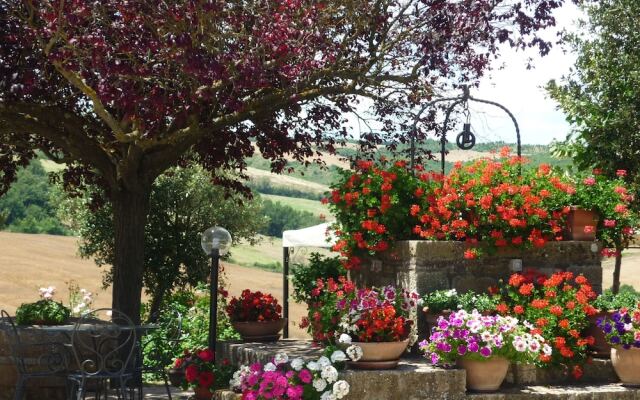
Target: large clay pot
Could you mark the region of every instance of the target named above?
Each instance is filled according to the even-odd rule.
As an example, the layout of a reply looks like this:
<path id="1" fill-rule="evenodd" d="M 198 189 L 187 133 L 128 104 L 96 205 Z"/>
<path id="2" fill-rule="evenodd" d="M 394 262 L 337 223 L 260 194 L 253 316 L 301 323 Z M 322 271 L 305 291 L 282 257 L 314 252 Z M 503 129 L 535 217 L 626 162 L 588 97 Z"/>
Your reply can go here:
<path id="1" fill-rule="evenodd" d="M 194 396 L 196 400 L 211 400 L 213 396 L 213 393 L 207 388 L 200 387 L 196 387 L 195 389 L 194 387 Z"/>
<path id="2" fill-rule="evenodd" d="M 279 333 L 283 328 L 286 322 L 286 319 L 282 318 L 281 319 L 272 321 L 238 322 L 232 322 L 232 326 L 240 335 L 245 342 L 268 342 L 277 341 L 280 335 Z"/>
<path id="3" fill-rule="evenodd" d="M 584 332 L 584 336 L 592 336 L 594 339 L 594 344 L 588 347 L 596 358 L 606 358 L 610 356 L 611 348 L 605 337 L 604 333 L 601 328 L 597 326 L 597 321 L 604 318 L 611 319 L 613 312 L 611 311 L 600 311 L 592 316 L 588 317 L 590 323 Z"/>
<path id="4" fill-rule="evenodd" d="M 596 234 L 596 229 L 598 221 L 598 215 L 593 211 L 583 209 L 579 207 L 571 207 L 571 210 L 567 217 L 564 235 L 566 240 L 587 241 L 591 241 L 595 240 Z M 592 226 L 593 230 L 590 232 L 585 232 L 585 226 Z"/>
<path id="5" fill-rule="evenodd" d="M 409 339 L 397 342 L 354 342 L 348 345 L 341 346 L 346 348 L 352 345 L 361 347 L 363 355 L 357 362 L 348 362 L 349 366 L 355 369 L 366 369 L 370 370 L 387 369 L 391 369 L 397 367 L 400 358 L 408 347 Z"/>
<path id="6" fill-rule="evenodd" d="M 640 386 L 640 349 L 636 348 L 625 349 L 620 346 L 611 347 L 611 359 L 613 367 L 621 382 L 626 385 L 635 386 Z"/>
<path id="7" fill-rule="evenodd" d="M 468 390 L 485 392 L 488 391 L 495 391 L 499 389 L 506 376 L 510 364 L 508 360 L 502 357 L 490 357 L 485 360 L 478 360 L 466 358 L 459 358 L 458 365 L 466 371 L 466 382 Z"/>

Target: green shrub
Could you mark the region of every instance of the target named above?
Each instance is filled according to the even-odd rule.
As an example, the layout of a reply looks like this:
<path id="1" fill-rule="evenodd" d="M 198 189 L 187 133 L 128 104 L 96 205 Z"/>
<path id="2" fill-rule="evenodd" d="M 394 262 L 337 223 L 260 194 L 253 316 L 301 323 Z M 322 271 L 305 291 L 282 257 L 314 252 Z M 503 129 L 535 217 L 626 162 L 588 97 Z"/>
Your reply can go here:
<path id="1" fill-rule="evenodd" d="M 607 289 L 594 301 L 593 306 L 602 311 L 617 310 L 625 307 L 631 309 L 635 308 L 640 300 L 640 292 L 636 291 L 632 286 L 626 285 L 622 285 L 618 294 L 614 294 L 611 289 Z"/>
<path id="2" fill-rule="evenodd" d="M 71 310 L 60 302 L 43 299 L 33 303 L 24 303 L 17 308 L 15 317 L 17 325 L 59 325 L 67 323 L 71 314 Z"/>
<path id="3" fill-rule="evenodd" d="M 144 339 L 149 343 L 144 349 L 144 355 L 146 365 L 150 365 L 153 360 L 161 360 L 166 367 L 172 365 L 174 360 L 183 355 L 185 350 L 189 350 L 197 348 L 206 348 L 208 344 L 209 318 L 209 286 L 204 284 L 190 289 L 178 290 L 165 298 L 160 313 L 156 322 L 161 328 L 150 332 Z M 225 312 L 227 303 L 225 297 L 220 295 L 218 299 L 218 311 L 217 336 L 218 340 L 233 340 L 241 338 L 231 325 Z M 173 322 L 176 311 L 182 315 L 182 330 L 179 347 L 172 343 L 167 343 L 166 338 L 175 338 L 174 330 L 176 326 Z M 148 305 L 143 305 L 143 313 L 148 319 Z M 146 378 L 160 378 L 155 376 L 147 376 Z"/>
<path id="4" fill-rule="evenodd" d="M 459 302 L 459 296 L 455 289 L 450 289 L 446 290 L 437 290 L 427 294 L 422 297 L 422 305 L 424 309 L 430 313 L 435 314 L 448 310 L 453 311 L 457 310 Z"/>
<path id="5" fill-rule="evenodd" d="M 319 278 L 325 279 L 332 278 L 336 279 L 342 275 L 346 275 L 346 271 L 338 256 L 334 257 L 325 257 L 318 253 L 310 253 L 309 263 L 305 264 L 294 264 L 292 273 L 293 273 L 292 279 L 294 288 L 294 291 L 292 296 L 295 301 L 299 303 L 307 303 L 310 299 L 311 292 L 315 286 L 316 282 Z"/>
<path id="6" fill-rule="evenodd" d="M 480 293 L 480 294 L 470 291 L 459 296 L 457 308 L 462 309 L 468 312 L 474 311 L 474 309 L 481 313 L 484 312 L 494 311 L 497 305 L 497 301 L 494 297 L 490 296 L 486 293 Z"/>

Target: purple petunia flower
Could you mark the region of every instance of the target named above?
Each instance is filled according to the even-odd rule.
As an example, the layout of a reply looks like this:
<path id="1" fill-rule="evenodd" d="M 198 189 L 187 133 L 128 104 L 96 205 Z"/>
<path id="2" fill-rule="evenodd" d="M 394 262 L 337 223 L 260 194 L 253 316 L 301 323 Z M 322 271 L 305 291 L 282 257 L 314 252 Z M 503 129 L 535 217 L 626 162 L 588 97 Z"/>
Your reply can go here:
<path id="1" fill-rule="evenodd" d="M 459 345 L 457 349 L 458 355 L 462 356 L 462 355 L 466 354 L 467 350 L 467 346 L 463 345 Z"/>
<path id="2" fill-rule="evenodd" d="M 480 353 L 483 357 L 487 357 L 491 356 L 492 352 L 490 348 L 488 347 L 482 347 L 484 348 L 480 349 Z"/>

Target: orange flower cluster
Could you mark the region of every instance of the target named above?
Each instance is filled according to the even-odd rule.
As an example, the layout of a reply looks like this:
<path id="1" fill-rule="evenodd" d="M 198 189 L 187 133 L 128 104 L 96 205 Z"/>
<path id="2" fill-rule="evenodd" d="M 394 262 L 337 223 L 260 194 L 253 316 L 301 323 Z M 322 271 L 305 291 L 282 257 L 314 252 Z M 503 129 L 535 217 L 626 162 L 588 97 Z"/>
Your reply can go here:
<path id="1" fill-rule="evenodd" d="M 582 337 L 581 333 L 589 323 L 588 316 L 594 315 L 596 311 L 591 303 L 597 297 L 586 277 L 581 275 L 577 276 L 570 272 L 558 272 L 548 277 L 533 270 L 528 270 L 523 274 L 514 274 L 509 278 L 508 282 L 501 285 L 497 291 L 501 300 L 495 310 L 502 314 L 511 314 L 522 320 L 534 323 L 535 331 L 543 336 L 556 349 L 551 356 L 542 356 L 540 361 L 544 364 L 560 364 L 570 366 L 575 377 L 580 377 L 582 373 L 580 365 L 587 360 L 587 346 L 593 344 L 593 337 Z"/>

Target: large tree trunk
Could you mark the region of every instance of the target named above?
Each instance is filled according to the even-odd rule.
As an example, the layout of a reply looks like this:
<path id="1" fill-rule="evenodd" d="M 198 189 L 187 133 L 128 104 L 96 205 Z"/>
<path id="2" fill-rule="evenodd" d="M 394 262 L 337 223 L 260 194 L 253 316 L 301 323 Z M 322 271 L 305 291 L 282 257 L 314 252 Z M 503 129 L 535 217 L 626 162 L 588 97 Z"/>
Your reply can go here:
<path id="1" fill-rule="evenodd" d="M 144 265 L 145 229 L 149 204 L 150 188 L 144 189 L 140 187 L 139 191 L 134 192 L 123 189 L 113 194 L 112 198 L 114 227 L 115 251 L 113 274 L 113 293 L 112 306 L 129 316 L 135 324 L 140 324 L 140 312 Z"/>
<path id="2" fill-rule="evenodd" d="M 613 293 L 616 294 L 619 292 L 620 284 L 621 260 L 622 262 L 622 248 L 618 248 L 620 249 L 616 249 L 615 263 L 613 275 L 612 290 Z"/>

